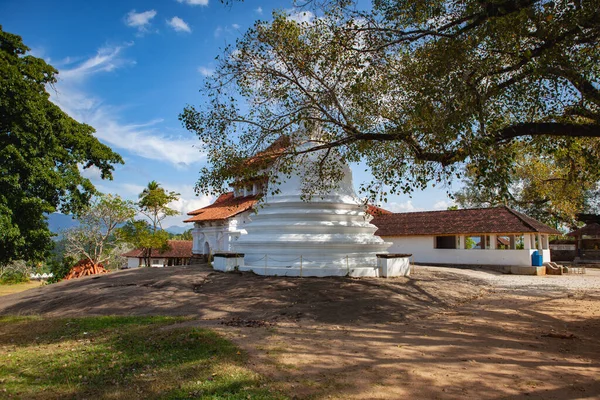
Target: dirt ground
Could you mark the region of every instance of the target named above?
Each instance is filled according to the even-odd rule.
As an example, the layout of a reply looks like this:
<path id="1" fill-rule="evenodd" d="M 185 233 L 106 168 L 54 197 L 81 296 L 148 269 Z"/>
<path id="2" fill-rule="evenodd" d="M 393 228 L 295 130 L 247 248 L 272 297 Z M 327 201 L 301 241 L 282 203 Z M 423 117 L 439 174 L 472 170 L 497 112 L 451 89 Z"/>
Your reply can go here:
<path id="1" fill-rule="evenodd" d="M 0 297 L 0 315 L 39 314 L 49 316 L 128 315 L 186 315 L 194 317 L 187 324 L 216 329 L 249 352 L 253 367 L 293 397 L 301 398 L 384 399 L 600 399 L 600 270 L 591 270 L 585 275 L 522 277 L 483 271 L 427 267 L 417 267 L 411 277 L 386 279 L 260 277 L 252 274 L 219 273 L 202 266 L 130 270 L 64 282 Z"/>

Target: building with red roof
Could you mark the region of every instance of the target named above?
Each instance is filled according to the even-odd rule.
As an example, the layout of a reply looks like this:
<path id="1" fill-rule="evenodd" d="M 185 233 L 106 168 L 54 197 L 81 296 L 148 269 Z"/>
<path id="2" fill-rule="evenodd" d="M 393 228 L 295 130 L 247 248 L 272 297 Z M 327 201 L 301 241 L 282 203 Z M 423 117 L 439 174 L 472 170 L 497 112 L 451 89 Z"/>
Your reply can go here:
<path id="1" fill-rule="evenodd" d="M 544 262 L 550 262 L 549 235 L 558 235 L 560 232 L 528 216 L 504 206 L 492 208 L 468 209 L 404 213 L 398 213 L 375 216 L 372 222 L 379 229 L 374 233 L 380 236 L 386 241 L 394 244 L 387 250 L 392 253 L 412 253 L 416 263 L 433 264 L 485 265 L 532 266 L 532 255 L 536 250 L 542 257 Z"/>
<path id="2" fill-rule="evenodd" d="M 192 257 L 192 241 L 188 240 L 168 240 L 168 249 L 162 251 L 158 249 L 152 249 L 150 257 L 150 266 L 155 267 L 160 267 L 180 265 L 188 265 L 191 257 Z M 127 258 L 127 268 L 136 268 L 146 266 L 146 262 L 147 256 L 144 249 L 134 249 L 121 255 Z"/>

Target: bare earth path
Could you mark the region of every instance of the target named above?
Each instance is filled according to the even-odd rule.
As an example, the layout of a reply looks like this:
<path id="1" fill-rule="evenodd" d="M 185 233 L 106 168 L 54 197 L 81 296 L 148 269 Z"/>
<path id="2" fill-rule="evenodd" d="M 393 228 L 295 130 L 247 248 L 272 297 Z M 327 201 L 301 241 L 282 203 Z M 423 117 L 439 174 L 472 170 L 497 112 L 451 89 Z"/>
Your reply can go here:
<path id="1" fill-rule="evenodd" d="M 591 270 L 585 275 L 535 277 L 501 275 L 484 271 L 418 267 L 411 278 L 373 279 L 330 278 L 326 279 L 260 277 L 249 274 L 220 274 L 203 266 L 125 271 L 56 284 L 0 297 L 0 314 L 40 314 L 50 316 L 113 315 L 189 315 L 195 318 L 186 324 L 210 327 L 226 335 L 248 351 L 257 371 L 278 382 L 284 390 L 296 397 L 332 398 L 500 399 L 600 399 L 600 270 Z"/>

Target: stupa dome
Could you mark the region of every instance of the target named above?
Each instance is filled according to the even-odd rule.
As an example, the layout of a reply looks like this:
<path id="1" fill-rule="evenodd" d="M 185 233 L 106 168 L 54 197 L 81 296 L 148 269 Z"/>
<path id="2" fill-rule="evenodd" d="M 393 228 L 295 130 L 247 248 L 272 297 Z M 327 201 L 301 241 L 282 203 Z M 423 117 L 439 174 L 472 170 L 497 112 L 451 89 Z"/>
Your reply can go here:
<path id="1" fill-rule="evenodd" d="M 306 155 L 292 175 L 278 174 L 276 181 L 281 183 L 275 187 L 269 188 L 263 203 L 245 227 L 247 234 L 240 237 L 233 245 L 234 251 L 245 254 L 243 270 L 250 270 L 261 275 L 296 276 L 378 276 L 376 254 L 385 252 L 390 245 L 374 234 L 377 228 L 369 222 L 373 218 L 366 212 L 366 208 L 354 191 L 352 173 L 348 165 L 344 164 L 340 166 L 343 173 L 340 181 L 324 193 L 316 193 L 309 199 L 305 199 L 303 188 L 307 183 L 306 176 L 318 167 L 319 151 Z M 305 147 L 315 146 L 310 141 Z"/>

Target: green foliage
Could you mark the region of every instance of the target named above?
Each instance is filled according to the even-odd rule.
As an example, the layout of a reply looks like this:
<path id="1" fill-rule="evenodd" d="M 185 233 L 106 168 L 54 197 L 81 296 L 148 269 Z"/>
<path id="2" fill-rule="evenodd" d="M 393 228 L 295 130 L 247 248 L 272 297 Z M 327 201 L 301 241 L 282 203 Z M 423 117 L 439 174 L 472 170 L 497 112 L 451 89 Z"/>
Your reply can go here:
<path id="1" fill-rule="evenodd" d="M 120 250 L 118 238 L 115 234 L 117 227 L 134 218 L 136 210 L 133 202 L 125 200 L 118 196 L 109 195 L 98 195 L 88 207 L 81 212 L 78 217 L 79 225 L 64 232 L 64 236 L 66 244 L 66 253 L 77 259 L 86 258 L 94 264 L 106 263 L 112 257 L 115 250 Z"/>
<path id="2" fill-rule="evenodd" d="M 16 260 L 4 265 L 0 265 L 0 284 L 13 284 L 24 283 L 29 282 L 29 278 L 30 274 L 34 271 L 33 265 L 26 262 L 22 260 Z"/>
<path id="3" fill-rule="evenodd" d="M 120 239 L 143 251 L 146 266 L 151 266 L 150 260 L 152 253 L 152 249 L 156 249 L 163 252 L 169 248 L 168 241 L 169 237 L 169 233 L 163 230 L 154 230 L 152 226 L 146 221 L 140 220 L 128 221 L 124 226 L 118 229 L 117 234 Z"/>
<path id="4" fill-rule="evenodd" d="M 27 54 L 29 48 L 22 43 L 21 37 L 4 31 L 0 28 L 0 265 L 16 259 L 29 260 L 41 260 L 51 246 L 51 236 L 44 214 L 60 210 L 66 213 L 80 212 L 88 203 L 95 190 L 90 180 L 81 176 L 79 168 L 98 167 L 103 179 L 112 177 L 113 164 L 123 162 L 120 156 L 94 138 L 94 128 L 75 121 L 49 100 L 46 88 L 55 84 L 57 71 L 43 60 Z"/>
<path id="5" fill-rule="evenodd" d="M 29 275 L 27 272 L 18 270 L 10 270 L 3 273 L 0 277 L 0 284 L 15 284 L 29 282 Z"/>
<path id="6" fill-rule="evenodd" d="M 578 213 L 595 211 L 595 206 L 599 197 L 597 182 L 600 178 L 600 171 L 592 168 L 595 161 L 590 164 L 585 158 L 575 156 L 567 146 L 557 150 L 551 155 L 542 155 L 532 156 L 521 149 L 515 149 L 514 163 L 509 172 L 510 185 L 503 191 L 498 186 L 482 184 L 484 181 L 478 173 L 471 168 L 466 168 L 463 188 L 454 194 L 455 200 L 460 206 L 466 208 L 490 207 L 505 205 L 522 212 L 552 226 L 575 227 Z M 514 148 L 522 145 L 515 143 Z"/>
<path id="7" fill-rule="evenodd" d="M 158 228 L 162 229 L 161 221 L 168 216 L 179 215 L 179 212 L 168 207 L 168 204 L 179 199 L 180 194 L 172 191 L 168 191 L 161 187 L 160 184 L 155 181 L 151 181 L 139 196 L 138 208 L 140 212 L 150 219 L 154 232 L 156 232 Z"/>
<path id="8" fill-rule="evenodd" d="M 219 193 L 231 180 L 252 178 L 264 173 L 264 163 L 246 161 L 256 153 L 285 174 L 302 163 L 303 152 L 316 151 L 321 161 L 306 179 L 313 183 L 309 188 L 317 191 L 339 176 L 340 162 L 365 162 L 375 179 L 362 189 L 371 197 L 425 188 L 429 182 L 444 183 L 461 177 L 465 164 L 479 186 L 495 188 L 504 199 L 508 196 L 515 161 L 521 156 L 568 160 L 570 173 L 582 182 L 596 183 L 600 162 L 600 109 L 599 70 L 600 4 L 598 0 L 545 2 L 541 0 L 519 1 L 373 0 L 370 8 L 348 0 L 310 2 L 319 16 L 309 22 L 296 22 L 285 12 L 276 13 L 272 22 L 259 21 L 232 47 L 225 49 L 215 74 L 206 81 L 205 93 L 211 101 L 201 107 L 187 106 L 179 117 L 187 128 L 197 134 L 210 163 L 201 173 L 197 188 L 207 193 Z M 290 146 L 279 152 L 259 153 L 284 136 Z"/>
<path id="9" fill-rule="evenodd" d="M 178 240 L 193 240 L 192 231 L 192 229 L 189 229 L 184 232 L 180 234 L 175 234 L 169 233 L 169 239 Z"/>
<path id="10" fill-rule="evenodd" d="M 47 283 L 55 283 L 61 281 L 70 271 L 77 261 L 77 260 L 72 257 L 68 256 L 62 256 L 58 257 L 54 257 L 47 261 L 47 263 L 49 270 L 53 275 L 52 277 L 48 279 Z"/>
<path id="11" fill-rule="evenodd" d="M 44 398 L 117 398 L 121 399 L 142 398 L 178 399 L 189 398 L 233 399 L 280 399 L 285 398 L 246 366 L 247 356 L 235 346 L 215 333 L 204 329 L 175 327 L 185 319 L 165 317 L 99 317 L 45 320 L 38 317 L 0 317 L 0 337 L 7 341 L 0 343 L 0 375 L 5 396 L 11 397 L 36 398 L 42 392 Z M 45 371 L 41 375 L 27 371 Z"/>

